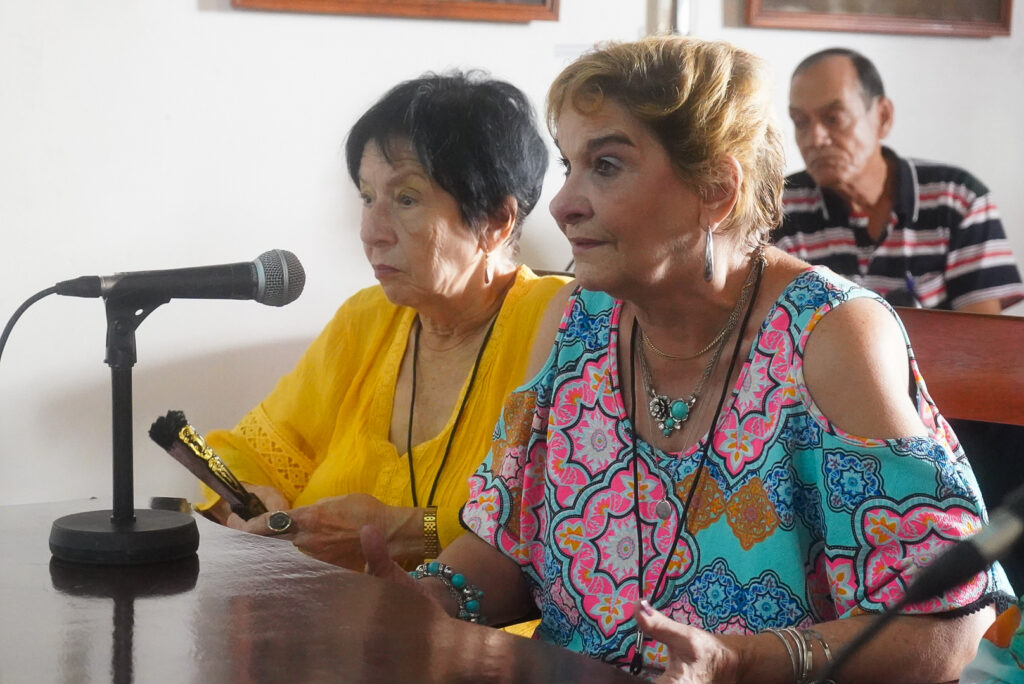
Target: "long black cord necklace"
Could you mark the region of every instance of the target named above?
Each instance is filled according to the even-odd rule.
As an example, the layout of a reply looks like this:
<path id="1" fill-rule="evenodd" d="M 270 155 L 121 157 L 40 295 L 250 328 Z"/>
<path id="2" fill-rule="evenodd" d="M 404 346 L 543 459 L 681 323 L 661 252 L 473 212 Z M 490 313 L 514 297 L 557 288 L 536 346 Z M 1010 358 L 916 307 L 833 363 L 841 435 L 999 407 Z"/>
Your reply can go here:
<path id="1" fill-rule="evenodd" d="M 432 506 L 439 479 L 448 459 L 453 440 L 460 423 L 463 412 L 467 405 L 480 364 L 497 319 L 496 314 L 490 324 L 478 351 L 474 362 L 466 389 L 457 413 L 438 469 L 434 477 L 426 505 Z M 418 507 L 418 500 L 413 459 L 412 436 L 417 383 L 417 372 L 419 344 L 421 326 L 418 315 L 414 323 L 416 327 L 414 337 L 413 350 L 411 392 L 407 438 L 407 454 L 411 489 L 412 493 L 413 507 Z"/>
<path id="2" fill-rule="evenodd" d="M 680 539 L 686 528 L 690 506 L 705 466 L 714 436 L 714 431 L 730 389 L 730 379 L 737 363 L 745 332 L 757 298 L 765 266 L 765 258 L 759 249 L 752 267 L 757 269 L 757 274 L 749 301 L 738 334 L 720 397 L 711 423 L 711 427 L 684 504 L 675 536 L 651 594 L 650 604 L 655 602 Z M 642 530 L 642 522 L 639 510 L 639 474 L 637 462 L 637 422 L 633 420 L 633 438 L 631 446 L 631 456 L 633 468 L 634 492 L 633 511 L 637 533 L 638 571 L 639 595 L 642 600 L 645 594 L 643 568 L 644 564 Z M 636 412 L 636 387 L 635 364 L 638 325 L 634 316 L 631 332 L 630 365 L 630 386 L 631 408 Z M 645 634 L 637 625 L 634 653 L 630 661 L 630 672 L 636 676 L 642 671 Z"/>

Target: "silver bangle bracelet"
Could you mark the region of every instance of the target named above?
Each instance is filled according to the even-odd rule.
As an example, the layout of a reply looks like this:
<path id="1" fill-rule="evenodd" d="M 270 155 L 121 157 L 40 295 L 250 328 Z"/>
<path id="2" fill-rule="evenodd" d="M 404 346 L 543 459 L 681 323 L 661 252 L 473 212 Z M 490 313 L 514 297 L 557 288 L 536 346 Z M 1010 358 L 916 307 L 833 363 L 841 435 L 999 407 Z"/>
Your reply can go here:
<path id="1" fill-rule="evenodd" d="M 822 647 L 827 667 L 832 661 L 831 649 L 823 636 L 815 630 L 811 629 L 801 630 L 791 627 L 786 627 L 780 629 L 772 628 L 765 631 L 773 634 L 783 642 L 790 660 L 794 684 L 833 684 L 830 679 L 826 682 L 818 682 L 811 679 L 814 667 L 813 647 L 809 639 L 815 639 Z"/>
<path id="2" fill-rule="evenodd" d="M 789 657 L 795 683 L 799 681 L 799 666 L 796 654 L 794 651 L 789 639 L 782 630 L 771 628 L 766 631 L 774 635 L 782 641 Z"/>
<path id="3" fill-rule="evenodd" d="M 774 628 L 767 630 L 783 641 L 789 656 L 794 678 L 794 684 L 811 684 L 810 676 L 813 669 L 813 652 L 802 632 L 792 627 L 787 627 L 779 629 Z"/>
<path id="4" fill-rule="evenodd" d="M 805 641 L 809 637 L 815 639 L 821 645 L 825 659 L 825 670 L 832 664 L 833 660 L 831 649 L 824 637 L 821 633 L 813 629 L 807 629 L 802 631 Z M 827 680 L 818 684 L 835 684 L 831 680 Z M 809 651 L 811 647 L 808 642 Z"/>

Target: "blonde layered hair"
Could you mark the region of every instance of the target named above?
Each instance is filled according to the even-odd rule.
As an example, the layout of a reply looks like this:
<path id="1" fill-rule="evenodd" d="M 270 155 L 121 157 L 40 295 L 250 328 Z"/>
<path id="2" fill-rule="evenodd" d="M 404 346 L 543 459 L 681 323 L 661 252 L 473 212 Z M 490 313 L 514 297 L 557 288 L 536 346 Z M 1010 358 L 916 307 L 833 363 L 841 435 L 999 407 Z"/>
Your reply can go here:
<path id="1" fill-rule="evenodd" d="M 765 63 L 758 57 L 727 43 L 675 36 L 648 37 L 637 42 L 601 44 L 569 65 L 555 80 L 548 93 L 547 120 L 550 131 L 557 138 L 557 119 L 567 102 L 583 115 L 597 110 L 606 97 L 618 103 L 649 128 L 664 147 L 680 178 L 706 197 L 724 181 L 727 156 L 735 158 L 743 170 L 743 181 L 737 191 L 737 202 L 724 228 L 741 231 L 741 237 L 752 245 L 766 244 L 769 231 L 781 223 L 785 160 L 782 139 L 773 119 Z"/>

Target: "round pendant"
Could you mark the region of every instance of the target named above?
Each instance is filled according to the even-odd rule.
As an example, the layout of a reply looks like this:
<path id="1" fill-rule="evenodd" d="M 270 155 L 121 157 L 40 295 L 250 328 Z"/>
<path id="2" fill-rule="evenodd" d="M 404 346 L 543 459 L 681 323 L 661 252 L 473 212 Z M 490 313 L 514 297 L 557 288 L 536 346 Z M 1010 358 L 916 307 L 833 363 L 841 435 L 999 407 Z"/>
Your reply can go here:
<path id="1" fill-rule="evenodd" d="M 671 403 L 669 411 L 672 417 L 677 421 L 682 422 L 686 420 L 690 411 L 690 408 L 687 402 L 682 399 L 677 399 Z"/>
<path id="2" fill-rule="evenodd" d="M 672 505 L 665 499 L 658 501 L 655 507 L 655 514 L 662 520 L 668 520 L 672 513 Z"/>

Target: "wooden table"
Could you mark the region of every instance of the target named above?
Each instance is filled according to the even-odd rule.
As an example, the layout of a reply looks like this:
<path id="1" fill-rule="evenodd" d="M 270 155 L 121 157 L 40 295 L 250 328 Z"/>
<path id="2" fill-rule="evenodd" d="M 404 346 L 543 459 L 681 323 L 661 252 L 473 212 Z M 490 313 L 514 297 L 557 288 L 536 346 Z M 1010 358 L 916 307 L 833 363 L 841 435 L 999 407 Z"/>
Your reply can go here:
<path id="1" fill-rule="evenodd" d="M 129 567 L 71 565 L 51 558 L 48 546 L 50 524 L 61 515 L 105 508 L 98 500 L 0 507 L 0 534 L 4 547 L 0 562 L 0 682 L 7 684 L 62 682 L 162 682 L 217 684 L 228 682 L 409 682 L 414 683 L 553 682 L 598 684 L 637 681 L 615 668 L 553 646 L 449 618 L 424 597 L 381 580 L 345 570 L 305 557 L 286 541 L 240 533 L 199 518 L 200 545 L 197 557 L 171 563 Z"/>

